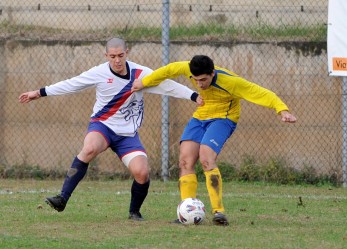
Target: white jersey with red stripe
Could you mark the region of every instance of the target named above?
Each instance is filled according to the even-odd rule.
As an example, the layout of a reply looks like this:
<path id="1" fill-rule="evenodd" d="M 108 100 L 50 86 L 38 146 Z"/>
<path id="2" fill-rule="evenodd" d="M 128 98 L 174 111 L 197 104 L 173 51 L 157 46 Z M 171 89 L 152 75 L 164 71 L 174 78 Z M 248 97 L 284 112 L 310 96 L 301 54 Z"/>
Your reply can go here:
<path id="1" fill-rule="evenodd" d="M 131 93 L 131 89 L 133 82 L 136 78 L 141 79 L 152 72 L 153 70 L 130 61 L 127 61 L 128 76 L 124 77 L 116 74 L 111 70 L 108 62 L 98 65 L 83 73 L 70 79 L 58 82 L 44 88 L 47 96 L 61 95 L 74 93 L 90 87 L 96 87 L 96 100 L 91 117 L 91 122 L 99 121 L 103 123 L 117 134 L 124 136 L 134 136 L 142 123 L 144 107 L 143 93 L 146 92 L 171 96 L 178 98 L 190 99 L 194 92 L 187 87 L 171 80 L 166 80 L 156 87 L 145 88 L 137 92 Z"/>

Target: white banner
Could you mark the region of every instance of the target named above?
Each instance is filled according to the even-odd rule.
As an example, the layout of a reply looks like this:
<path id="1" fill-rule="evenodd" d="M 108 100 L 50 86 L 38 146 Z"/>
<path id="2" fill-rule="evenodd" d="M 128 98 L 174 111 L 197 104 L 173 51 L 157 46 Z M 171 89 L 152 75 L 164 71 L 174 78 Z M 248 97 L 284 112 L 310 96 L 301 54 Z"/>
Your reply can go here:
<path id="1" fill-rule="evenodd" d="M 329 0 L 328 15 L 328 29 L 327 46 L 328 64 L 329 76 L 347 76 L 347 0 Z"/>

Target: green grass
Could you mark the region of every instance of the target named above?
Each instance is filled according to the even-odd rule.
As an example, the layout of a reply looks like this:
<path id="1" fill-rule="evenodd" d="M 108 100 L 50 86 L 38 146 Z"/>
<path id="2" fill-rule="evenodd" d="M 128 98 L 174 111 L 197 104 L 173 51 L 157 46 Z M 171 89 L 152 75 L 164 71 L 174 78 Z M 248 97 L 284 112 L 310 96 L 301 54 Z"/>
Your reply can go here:
<path id="1" fill-rule="evenodd" d="M 262 23 L 256 24 L 251 24 L 247 26 L 228 25 L 213 22 L 205 24 L 199 24 L 188 26 L 183 25 L 170 27 L 170 41 L 177 41 L 220 42 L 226 41 L 228 42 L 247 41 L 255 42 L 260 41 L 302 41 L 319 42 L 326 41 L 327 33 L 327 27 L 324 23 L 311 26 L 299 25 L 295 26 L 281 25 L 277 27 Z M 79 31 L 64 29 L 55 29 L 43 26 L 23 25 L 16 25 L 5 21 L 0 24 L 0 38 L 8 36 L 13 38 L 17 37 L 22 38 L 39 39 L 61 39 L 90 41 L 91 40 L 103 40 L 107 39 L 111 36 L 120 36 L 129 41 L 154 41 L 161 42 L 162 32 L 161 27 L 142 27 L 114 29 L 84 30 Z"/>
<path id="2" fill-rule="evenodd" d="M 62 181 L 8 180 L 1 179 L 0 184 L 0 248 L 167 248 L 313 248 L 346 248 L 347 242 L 347 190 L 342 188 L 303 186 L 284 186 L 261 184 L 250 184 L 230 182 L 224 183 L 224 203 L 230 222 L 230 227 L 215 227 L 211 222 L 210 206 L 204 183 L 199 183 L 199 197 L 205 204 L 208 211 L 205 223 L 199 226 L 185 226 L 168 223 L 176 217 L 176 206 L 180 200 L 176 182 L 168 182 L 152 181 L 150 191 L 142 211 L 147 221 L 141 222 L 134 222 L 127 220 L 131 181 L 82 181 L 71 198 L 64 212 L 58 213 L 47 206 L 44 202 L 44 198 L 59 193 Z"/>
<path id="3" fill-rule="evenodd" d="M 245 31 L 249 36 L 254 38 L 258 40 L 264 39 L 269 40 L 299 40 L 303 39 L 306 41 L 310 41 L 317 42 L 326 41 L 327 33 L 327 26 L 324 24 L 312 26 L 292 26 L 282 25 L 278 27 L 273 27 L 269 25 L 263 24 L 264 25 L 255 26 L 245 30 Z"/>
<path id="4" fill-rule="evenodd" d="M 326 41 L 327 29 L 326 24 L 321 24 L 309 27 L 307 26 L 292 26 L 282 25 L 275 27 L 265 24 L 258 24 L 247 26 L 226 25 L 222 24 L 212 23 L 207 25 L 201 24 L 189 27 L 185 26 L 172 27 L 170 31 L 170 38 L 173 40 L 195 40 L 199 41 L 203 40 L 210 41 L 250 41 L 254 42 L 259 41 L 312 41 L 317 42 Z"/>

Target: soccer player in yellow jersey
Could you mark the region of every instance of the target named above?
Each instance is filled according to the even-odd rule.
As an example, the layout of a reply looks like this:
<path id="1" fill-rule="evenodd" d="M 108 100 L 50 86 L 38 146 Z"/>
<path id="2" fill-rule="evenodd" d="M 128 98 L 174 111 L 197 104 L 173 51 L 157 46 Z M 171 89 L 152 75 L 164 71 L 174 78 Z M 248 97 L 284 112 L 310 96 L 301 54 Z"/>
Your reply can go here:
<path id="1" fill-rule="evenodd" d="M 181 75 L 187 77 L 198 90 L 199 94 L 199 100 L 203 105 L 198 106 L 191 119 L 186 126 L 182 135 L 180 147 L 179 164 L 180 171 L 179 186 L 182 200 L 189 197 L 195 198 L 197 190 L 197 179 L 194 167 L 198 159 L 200 160 L 206 177 L 206 184 L 214 216 L 213 221 L 215 225 L 230 225 L 223 211 L 225 211 L 222 200 L 222 177 L 216 162 L 217 157 L 226 141 L 231 136 L 235 129 L 240 116 L 240 100 L 244 99 L 250 102 L 266 107 L 275 109 L 276 113 L 280 115 L 283 122 L 296 123 L 296 117 L 290 113 L 286 104 L 273 92 L 247 80 L 226 69 L 215 66 L 211 58 L 204 55 L 196 55 L 189 61 L 184 61 L 171 63 L 156 70 L 146 76 L 142 80 L 136 80 L 133 84 L 132 91 L 137 91 L 145 87 L 155 86 L 165 79 L 177 77 Z"/>

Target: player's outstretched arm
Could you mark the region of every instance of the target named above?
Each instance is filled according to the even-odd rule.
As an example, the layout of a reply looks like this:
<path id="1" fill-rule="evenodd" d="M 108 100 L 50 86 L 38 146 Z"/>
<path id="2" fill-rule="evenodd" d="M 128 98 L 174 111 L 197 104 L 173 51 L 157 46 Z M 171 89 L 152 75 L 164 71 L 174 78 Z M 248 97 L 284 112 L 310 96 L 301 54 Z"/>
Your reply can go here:
<path id="1" fill-rule="evenodd" d="M 296 118 L 294 115 L 287 111 L 282 111 L 280 112 L 281 118 L 281 119 L 283 122 L 294 123 L 295 123 L 297 119 Z"/>
<path id="2" fill-rule="evenodd" d="M 22 103 L 27 103 L 33 100 L 35 100 L 41 97 L 40 92 L 39 90 L 34 90 L 36 91 L 32 91 L 23 93 L 19 96 L 19 102 Z"/>

